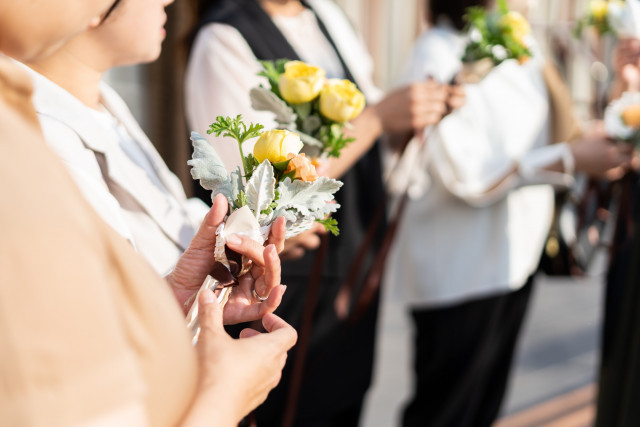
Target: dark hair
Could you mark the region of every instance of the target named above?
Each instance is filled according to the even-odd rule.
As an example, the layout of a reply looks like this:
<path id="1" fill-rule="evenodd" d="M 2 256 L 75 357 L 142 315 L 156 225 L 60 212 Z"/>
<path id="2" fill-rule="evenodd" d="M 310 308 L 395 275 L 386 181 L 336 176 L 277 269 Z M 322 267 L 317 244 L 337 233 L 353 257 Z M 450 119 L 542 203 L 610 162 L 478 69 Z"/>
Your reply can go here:
<path id="1" fill-rule="evenodd" d="M 444 17 L 448 18 L 454 27 L 459 30 L 464 29 L 466 23 L 463 17 L 467 8 L 474 6 L 487 7 L 491 0 L 427 0 L 426 15 L 427 22 L 434 25 L 440 17 Z"/>
<path id="2" fill-rule="evenodd" d="M 102 19 L 101 23 L 105 21 L 113 11 L 118 5 L 119 4 L 121 0 L 115 0 L 114 2 L 107 11 L 104 15 Z"/>

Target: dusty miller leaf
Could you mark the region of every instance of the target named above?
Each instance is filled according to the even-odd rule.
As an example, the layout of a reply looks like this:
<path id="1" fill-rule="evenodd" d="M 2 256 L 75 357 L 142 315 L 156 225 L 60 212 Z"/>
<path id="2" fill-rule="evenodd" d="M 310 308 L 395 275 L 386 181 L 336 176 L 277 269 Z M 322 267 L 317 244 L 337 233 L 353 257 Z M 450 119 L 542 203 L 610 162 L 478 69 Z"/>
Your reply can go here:
<path id="1" fill-rule="evenodd" d="M 297 117 L 292 108 L 284 101 L 271 91 L 263 87 L 251 88 L 250 95 L 252 108 L 258 111 L 269 111 L 275 113 L 275 120 L 279 123 L 288 125 L 294 123 Z"/>
<path id="2" fill-rule="evenodd" d="M 244 190 L 244 186 L 242 180 L 242 175 L 240 166 L 238 166 L 236 170 L 230 174 L 230 178 L 231 192 L 233 199 L 235 200 L 240 192 Z"/>
<path id="3" fill-rule="evenodd" d="M 192 159 L 187 162 L 192 168 L 190 172 L 194 180 L 199 180 L 202 187 L 212 191 L 212 199 L 218 194 L 224 194 L 230 202 L 232 199 L 232 191 L 231 184 L 225 166 L 215 150 L 203 136 L 195 132 L 192 132 L 191 139 L 194 150 L 192 155 Z"/>
<path id="4" fill-rule="evenodd" d="M 272 166 L 268 160 L 265 160 L 255 169 L 250 179 L 247 183 L 245 190 L 247 197 L 247 203 L 249 207 L 254 213 L 258 217 L 261 212 L 269 207 L 275 197 L 275 186 L 276 182 Z"/>
<path id="5" fill-rule="evenodd" d="M 328 214 L 336 211 L 339 205 L 329 202 L 334 199 L 334 193 L 339 190 L 343 184 L 339 181 L 325 177 L 320 177 L 312 182 L 297 180 L 292 181 L 289 177 L 280 182 L 278 189 L 280 196 L 278 203 L 278 210 L 275 216 L 280 216 L 286 211 L 294 210 L 306 217 L 312 217 L 318 219 L 322 218 Z"/>

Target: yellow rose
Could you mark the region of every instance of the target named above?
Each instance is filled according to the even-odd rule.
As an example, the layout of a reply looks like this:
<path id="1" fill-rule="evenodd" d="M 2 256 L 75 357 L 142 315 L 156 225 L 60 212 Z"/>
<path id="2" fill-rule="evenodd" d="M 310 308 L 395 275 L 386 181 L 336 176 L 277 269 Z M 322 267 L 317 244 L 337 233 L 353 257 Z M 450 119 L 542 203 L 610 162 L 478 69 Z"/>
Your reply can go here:
<path id="1" fill-rule="evenodd" d="M 640 128 L 640 105 L 631 105 L 623 110 L 621 117 L 624 124 L 629 127 L 636 128 Z"/>
<path id="2" fill-rule="evenodd" d="M 302 149 L 303 145 L 298 134 L 293 133 L 287 130 L 282 130 L 276 129 L 263 132 L 254 147 L 253 154 L 256 159 L 261 163 L 266 159 L 273 163 L 281 162 L 287 160 L 290 153 L 296 155 Z"/>
<path id="3" fill-rule="evenodd" d="M 607 14 L 608 10 L 608 2 L 604 0 L 592 0 L 589 5 L 590 13 L 594 20 L 598 21 L 602 21 L 606 19 Z"/>
<path id="4" fill-rule="evenodd" d="M 330 79 L 324 87 L 320 95 L 320 111 L 325 117 L 338 122 L 345 122 L 353 119 L 359 115 L 363 110 L 365 105 L 365 97 L 357 88 L 355 84 L 348 80 Z"/>
<path id="5" fill-rule="evenodd" d="M 510 32 L 516 41 L 523 45 L 525 44 L 524 41 L 525 37 L 530 34 L 531 30 L 530 26 L 526 19 L 519 13 L 514 11 L 511 11 L 506 14 L 500 19 L 500 24 L 503 29 Z"/>
<path id="6" fill-rule="evenodd" d="M 298 104 L 311 101 L 316 98 L 322 89 L 325 79 L 325 71 L 318 67 L 312 66 L 300 61 L 291 61 L 285 64 L 285 72 L 280 76 L 279 85 L 279 89 L 282 96 L 286 101 L 292 104 Z"/>

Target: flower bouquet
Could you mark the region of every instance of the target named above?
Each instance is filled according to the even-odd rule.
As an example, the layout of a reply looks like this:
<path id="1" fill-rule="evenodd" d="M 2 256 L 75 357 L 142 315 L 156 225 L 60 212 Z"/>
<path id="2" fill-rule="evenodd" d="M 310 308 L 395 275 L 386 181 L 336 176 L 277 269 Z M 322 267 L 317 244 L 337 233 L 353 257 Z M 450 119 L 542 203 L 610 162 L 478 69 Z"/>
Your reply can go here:
<path id="1" fill-rule="evenodd" d="M 574 29 L 574 35 L 579 38 L 586 28 L 593 28 L 599 36 L 609 34 L 616 36 L 626 28 L 627 20 L 625 16 L 625 2 L 618 0 L 591 0 L 589 3 L 589 10 L 582 18 L 578 20 Z"/>
<path id="2" fill-rule="evenodd" d="M 365 104 L 365 97 L 350 80 L 327 79 L 325 71 L 319 67 L 313 66 L 300 61 L 283 60 L 273 61 L 261 61 L 264 70 L 259 74 L 266 77 L 269 83 L 269 88 L 261 86 L 252 89 L 250 95 L 253 109 L 261 111 L 272 111 L 275 115 L 275 119 L 281 129 L 287 129 L 298 133 L 304 145 L 304 152 L 313 159 L 323 156 L 330 157 L 339 157 L 341 150 L 355 139 L 345 137 L 342 132 L 343 128 L 363 111 Z"/>
<path id="3" fill-rule="evenodd" d="M 468 24 L 469 39 L 462 58 L 463 68 L 459 76 L 463 83 L 476 83 L 483 79 L 494 67 L 509 59 L 515 59 L 522 64 L 532 56 L 529 47 L 531 43 L 531 30 L 527 21 L 520 13 L 509 10 L 505 0 L 497 0 L 497 9 L 490 11 L 481 7 L 469 7 L 464 17 Z"/>
<path id="4" fill-rule="evenodd" d="M 640 146 L 640 93 L 634 92 L 625 92 L 620 98 L 612 102 L 607 106 L 604 116 L 605 129 L 608 135 L 618 140 L 625 141 L 635 144 L 636 146 Z"/>
<path id="5" fill-rule="evenodd" d="M 230 216 L 216 229 L 215 267 L 201 288 L 213 289 L 223 287 L 217 301 L 223 304 L 240 276 L 247 272 L 249 265 L 241 256 L 225 246 L 227 237 L 232 234 L 244 235 L 262 244 L 266 241 L 272 223 L 282 215 L 286 220 L 286 238 L 292 237 L 310 228 L 314 221 L 323 224 L 328 231 L 338 235 L 337 220 L 328 216 L 341 206 L 334 202 L 334 195 L 342 185 L 341 181 L 317 175 L 315 167 L 304 153 L 299 153 L 303 145 L 298 135 L 287 130 L 273 130 L 262 132 L 263 126 L 259 124 L 246 125 L 239 114 L 235 119 L 219 116 L 207 132 L 229 137 L 237 141 L 242 161 L 242 167 L 229 174 L 215 150 L 204 137 L 194 132 L 190 136 L 195 151 L 188 163 L 192 168 L 191 175 L 206 189 L 212 191 L 212 200 L 218 194 L 224 194 L 229 204 Z M 197 299 L 188 315 L 188 323 L 193 332 L 195 343 L 199 332 Z M 242 142 L 259 136 L 252 153 L 245 156 L 242 150 Z"/>

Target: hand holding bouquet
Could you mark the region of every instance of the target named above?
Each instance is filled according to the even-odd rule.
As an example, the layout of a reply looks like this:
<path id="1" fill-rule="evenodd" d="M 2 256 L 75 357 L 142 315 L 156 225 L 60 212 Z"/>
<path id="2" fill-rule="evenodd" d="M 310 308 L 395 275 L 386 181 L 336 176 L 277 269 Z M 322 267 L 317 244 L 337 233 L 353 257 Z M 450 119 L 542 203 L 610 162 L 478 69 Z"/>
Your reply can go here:
<path id="1" fill-rule="evenodd" d="M 296 132 L 304 144 L 304 152 L 313 159 L 324 155 L 328 157 L 339 157 L 341 150 L 354 138 L 346 138 L 341 130 L 364 110 L 365 97 L 350 80 L 327 79 L 324 69 L 298 61 L 280 60 L 275 62 L 261 61 L 265 70 L 259 74 L 268 78 L 270 88 L 260 87 L 252 89 L 250 94 L 253 109 L 273 112 L 280 128 Z"/>
<path id="2" fill-rule="evenodd" d="M 490 11 L 481 7 L 474 7 L 468 8 L 465 17 L 468 23 L 469 31 L 469 41 L 465 49 L 462 59 L 464 66 L 460 76 L 464 83 L 476 83 L 483 79 L 493 68 L 508 59 L 515 59 L 522 63 L 532 56 L 529 48 L 531 41 L 531 30 L 527 21 L 519 12 L 509 11 L 505 0 L 497 0 L 497 9 Z"/>
<path id="3" fill-rule="evenodd" d="M 219 116 L 207 132 L 229 137 L 237 141 L 242 159 L 242 167 L 229 174 L 215 150 L 204 137 L 194 132 L 191 137 L 194 148 L 193 158 L 187 163 L 192 166 L 191 174 L 204 188 L 212 191 L 212 200 L 218 194 L 224 195 L 229 205 L 230 215 L 216 230 L 215 266 L 203 287 L 210 289 L 224 288 L 219 297 L 221 304 L 227 298 L 232 286 L 237 285 L 239 278 L 248 271 L 251 264 L 226 246 L 227 237 L 235 234 L 249 237 L 262 245 L 266 240 L 271 226 L 278 217 L 285 217 L 286 238 L 292 237 L 310 228 L 314 221 L 321 222 L 331 233 L 338 234 L 337 221 L 329 216 L 341 206 L 333 202 L 335 193 L 342 186 L 342 182 L 317 175 L 314 166 L 304 154 L 299 153 L 303 145 L 298 135 L 286 130 L 273 130 L 262 132 L 262 125 L 246 125 L 238 115 L 235 119 Z M 194 331 L 197 340 L 197 302 L 188 315 L 189 325 Z M 242 150 L 242 142 L 259 136 L 252 153 L 245 156 Z M 259 295 L 255 295 L 257 299 L 262 300 Z"/>

